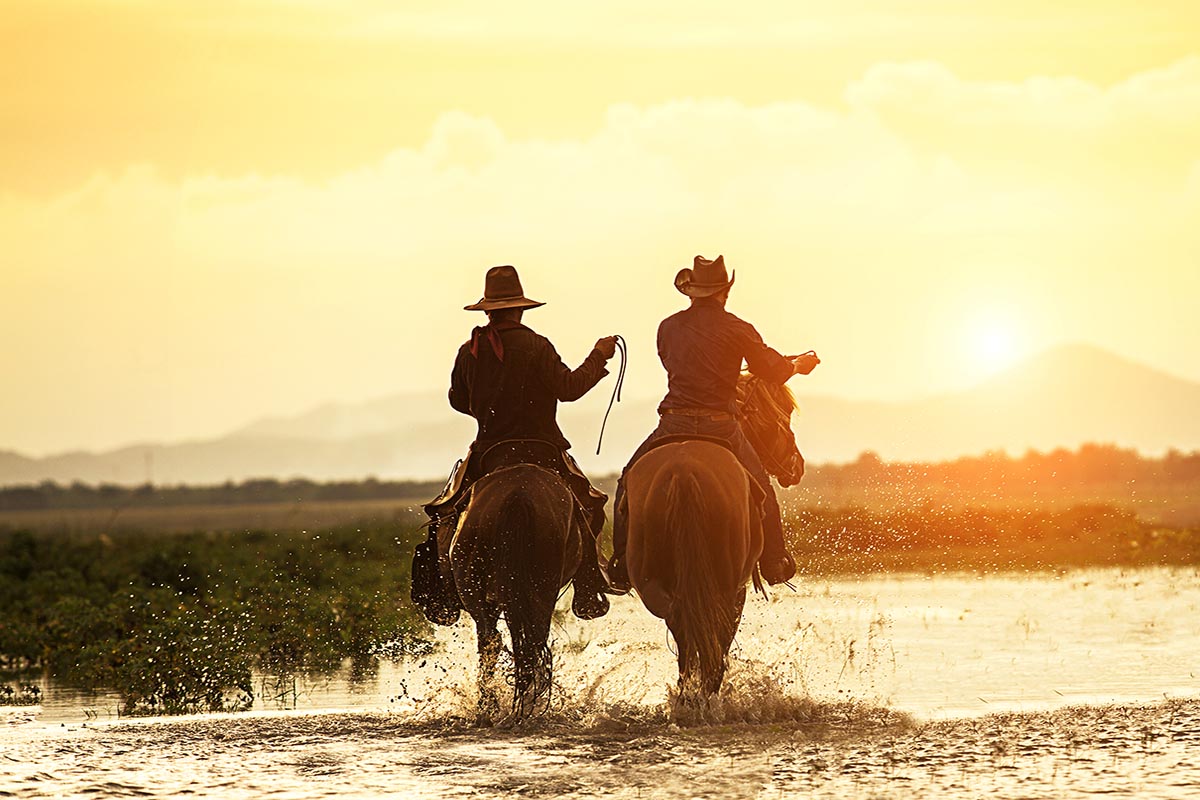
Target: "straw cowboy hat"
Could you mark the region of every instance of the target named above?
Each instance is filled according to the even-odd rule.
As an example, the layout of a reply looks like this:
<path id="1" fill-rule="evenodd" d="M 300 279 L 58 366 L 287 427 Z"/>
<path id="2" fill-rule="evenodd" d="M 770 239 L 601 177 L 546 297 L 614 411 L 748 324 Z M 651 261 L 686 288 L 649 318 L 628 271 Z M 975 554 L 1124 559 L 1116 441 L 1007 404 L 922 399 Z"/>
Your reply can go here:
<path id="1" fill-rule="evenodd" d="M 510 265 L 491 267 L 486 274 L 484 296 L 476 303 L 465 306 L 463 310 L 482 311 L 489 311 L 509 308 L 520 309 L 537 308 L 545 303 L 525 298 L 516 268 Z"/>
<path id="2" fill-rule="evenodd" d="M 727 274 L 722 254 L 714 260 L 709 260 L 697 254 L 694 258 L 693 268 L 685 268 L 680 270 L 675 277 L 674 284 L 678 291 L 690 297 L 707 297 L 715 295 L 733 286 L 735 274 Z"/>

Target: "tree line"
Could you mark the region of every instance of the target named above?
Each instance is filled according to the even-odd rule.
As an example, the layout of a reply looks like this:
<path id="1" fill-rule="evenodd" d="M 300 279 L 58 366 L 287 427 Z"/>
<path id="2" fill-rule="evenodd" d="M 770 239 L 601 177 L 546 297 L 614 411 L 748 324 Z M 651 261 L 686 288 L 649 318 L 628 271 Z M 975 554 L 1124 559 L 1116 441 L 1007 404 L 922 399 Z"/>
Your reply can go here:
<path id="1" fill-rule="evenodd" d="M 953 489 L 980 490 L 1007 489 L 1019 486 L 1059 489 L 1085 488 L 1099 485 L 1132 484 L 1147 486 L 1182 486 L 1200 482 L 1200 450 L 1188 453 L 1172 450 L 1160 457 L 1144 457 L 1135 450 L 1108 444 L 1089 443 L 1072 450 L 1061 448 L 1046 452 L 1030 450 L 1020 457 L 1013 457 L 1002 451 L 990 451 L 980 456 L 969 456 L 942 462 L 886 462 L 873 452 L 865 452 L 851 463 L 819 465 L 807 471 L 803 485 L 816 491 L 822 486 L 903 486 L 920 487 L 937 486 Z"/>
<path id="2" fill-rule="evenodd" d="M 224 505 L 309 502 L 432 498 L 439 493 L 443 485 L 442 481 L 388 481 L 369 478 L 361 481 L 320 482 L 304 479 L 281 480 L 257 479 L 206 486 L 145 484 L 134 487 L 103 483 L 98 485 L 75 482 L 65 485 L 50 481 L 37 484 L 0 487 L 0 510 L 25 510 L 115 507 L 147 508 L 192 505 Z"/>
<path id="3" fill-rule="evenodd" d="M 1135 450 L 1108 444 L 1085 444 L 1075 450 L 1061 448 L 1046 452 L 1031 450 L 1016 458 L 1000 450 L 941 462 L 886 462 L 873 452 L 864 452 L 853 463 L 810 465 L 801 486 L 818 493 L 822 488 L 869 487 L 938 487 L 967 490 L 1011 489 L 1018 486 L 1064 489 L 1127 483 L 1145 486 L 1183 486 L 1200 483 L 1200 451 L 1185 453 L 1173 449 L 1160 457 L 1144 457 Z M 108 507 L 155 507 L 372 500 L 409 500 L 435 497 L 442 488 L 442 481 L 395 481 L 370 478 L 359 481 L 322 482 L 305 479 L 280 480 L 267 478 L 200 486 L 145 484 L 133 487 L 105 483 L 94 485 L 78 482 L 64 485 L 54 482 L 0 487 L 0 511 Z M 612 479 L 601 479 L 596 482 L 607 485 Z"/>

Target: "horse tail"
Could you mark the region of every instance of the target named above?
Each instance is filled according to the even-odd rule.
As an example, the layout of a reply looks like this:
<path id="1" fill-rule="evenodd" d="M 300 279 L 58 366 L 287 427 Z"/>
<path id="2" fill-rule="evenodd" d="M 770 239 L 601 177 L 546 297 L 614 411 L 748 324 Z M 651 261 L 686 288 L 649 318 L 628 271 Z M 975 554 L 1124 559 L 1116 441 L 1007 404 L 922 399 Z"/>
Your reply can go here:
<path id="1" fill-rule="evenodd" d="M 710 538 L 721 533 L 713 530 L 703 492 L 695 475 L 676 476 L 671 478 L 666 491 L 664 511 L 668 529 L 673 537 L 675 585 L 667 617 L 668 626 L 675 636 L 681 668 L 681 691 L 704 691 L 703 687 L 710 685 L 712 677 L 723 673 L 725 653 L 719 632 L 729 623 L 730 610 L 713 562 L 715 547 Z M 684 685 L 689 682 L 699 682 L 694 685 Z"/>
<path id="2" fill-rule="evenodd" d="M 529 713 L 544 690 L 548 690 L 551 666 L 551 654 L 545 634 L 539 634 L 539 591 L 546 578 L 537 571 L 536 543 L 538 518 L 533 501 L 523 490 L 512 491 L 504 500 L 497 515 L 496 564 L 504 568 L 497 570 L 496 575 L 506 574 L 510 579 L 498 581 L 497 591 L 512 641 L 514 668 L 514 705 L 520 713 Z"/>

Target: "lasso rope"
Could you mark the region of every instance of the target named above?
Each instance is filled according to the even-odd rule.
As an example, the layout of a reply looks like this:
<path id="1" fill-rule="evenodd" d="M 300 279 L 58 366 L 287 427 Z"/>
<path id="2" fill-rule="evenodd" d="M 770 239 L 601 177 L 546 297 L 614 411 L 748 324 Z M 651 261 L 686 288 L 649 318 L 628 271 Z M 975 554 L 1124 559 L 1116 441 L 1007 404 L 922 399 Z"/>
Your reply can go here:
<path id="1" fill-rule="evenodd" d="M 621 360 L 614 391 L 604 417 L 599 435 L 596 454 L 600 454 L 603 437 L 608 417 L 615 402 L 619 402 L 627 364 L 627 346 L 622 336 L 616 335 L 614 339 L 621 356 Z"/>

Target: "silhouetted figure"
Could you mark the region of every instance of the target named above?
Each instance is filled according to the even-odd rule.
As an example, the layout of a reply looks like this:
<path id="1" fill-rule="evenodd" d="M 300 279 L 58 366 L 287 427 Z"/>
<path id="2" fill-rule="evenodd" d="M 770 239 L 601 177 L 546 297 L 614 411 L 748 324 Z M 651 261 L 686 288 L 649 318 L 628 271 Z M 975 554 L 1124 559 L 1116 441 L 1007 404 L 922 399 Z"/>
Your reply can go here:
<path id="1" fill-rule="evenodd" d="M 474 329 L 469 340 L 459 349 L 452 374 L 448 400 L 454 409 L 475 418 L 479 426 L 473 444 L 441 496 L 424 507 L 431 519 L 429 539 L 417 548 L 413 563 L 413 599 L 433 623 L 453 624 L 462 606 L 444 565 L 439 570 L 437 538 L 452 535 L 472 484 L 491 470 L 514 463 L 536 462 L 560 475 L 577 498 L 587 518 L 589 535 L 583 536 L 583 552 L 574 580 L 573 613 L 586 620 L 604 615 L 610 606 L 603 592 L 607 587 L 596 554 L 595 538 L 604 525 L 606 495 L 594 488 L 567 451 L 570 446 L 556 422 L 557 402 L 578 400 L 608 374 L 605 365 L 615 352 L 615 337 L 602 337 L 580 366 L 572 371 L 563 362 L 550 341 L 521 323 L 524 310 L 544 305 L 525 296 L 515 267 L 498 265 L 486 273 L 484 298 L 464 309 L 486 312 L 489 324 Z"/>
<path id="2" fill-rule="evenodd" d="M 668 392 L 659 406 L 660 423 L 631 457 L 618 483 L 614 512 L 614 554 L 608 565 L 608 578 L 614 590 L 628 590 L 629 582 L 625 553 L 629 510 L 625 506 L 625 477 L 631 465 L 667 436 L 694 435 L 725 440 L 764 494 L 763 522 L 764 546 L 758 569 L 771 585 L 786 581 L 795 574 L 795 564 L 784 544 L 780 511 L 774 489 L 760 459 L 743 432 L 738 420 L 737 387 L 744 361 L 752 375 L 782 386 L 794 374 L 808 374 L 820 362 L 814 353 L 789 359 L 766 345 L 754 327 L 724 309 L 734 277 L 727 273 L 722 255 L 711 261 L 696 255 L 693 268 L 680 270 L 675 279 L 676 289 L 691 298 L 691 306 L 663 320 L 658 329 L 658 354 L 668 374 Z"/>

